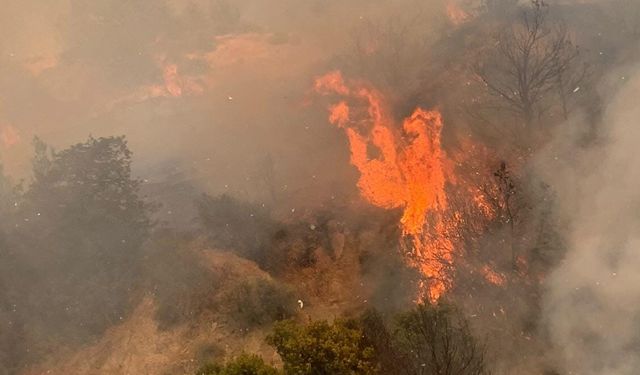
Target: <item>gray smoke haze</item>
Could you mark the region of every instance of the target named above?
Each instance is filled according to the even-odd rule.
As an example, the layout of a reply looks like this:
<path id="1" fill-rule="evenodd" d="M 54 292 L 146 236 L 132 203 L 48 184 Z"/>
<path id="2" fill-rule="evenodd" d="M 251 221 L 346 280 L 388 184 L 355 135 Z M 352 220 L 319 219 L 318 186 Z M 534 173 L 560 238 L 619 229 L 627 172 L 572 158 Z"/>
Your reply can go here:
<path id="1" fill-rule="evenodd" d="M 168 193 L 160 199 L 169 213 L 192 203 L 198 192 L 227 193 L 248 201 L 262 202 L 281 198 L 274 205 L 287 211 L 320 204 L 344 193 L 356 192 L 357 173 L 349 164 L 349 152 L 343 132 L 328 125 L 325 103 L 316 100 L 310 90 L 315 77 L 340 67 L 351 78 L 366 78 L 384 93 L 399 118 L 417 106 L 435 107 L 448 100 L 442 109 L 446 119 L 445 133 L 465 128 L 457 95 L 473 101 L 477 93 L 463 91 L 450 83 L 458 80 L 465 90 L 468 45 L 474 46 L 475 30 L 455 36 L 455 28 L 445 17 L 447 0 L 3 0 L 0 9 L 0 162 L 11 176 L 29 178 L 33 136 L 39 136 L 59 150 L 92 136 L 125 135 L 133 152 L 135 175 L 145 180 L 145 188 L 154 184 Z M 568 374 L 635 374 L 640 367 L 640 127 L 640 69 L 634 67 L 610 76 L 600 95 L 609 99 L 604 118 L 594 129 L 585 118 L 575 115 L 536 160 L 538 171 L 558 195 L 560 222 L 569 247 L 566 259 L 546 282 L 543 317 L 553 345 L 551 355 Z M 591 46 L 596 64 L 610 65 L 620 32 L 635 36 L 640 18 L 630 12 L 615 18 L 595 7 L 600 4 L 624 14 L 626 8 L 595 0 L 557 0 L 560 11 L 578 31 L 575 39 Z M 501 130 L 491 146 L 498 150 L 509 146 Z M 458 0 L 467 7 L 477 6 L 481 0 Z M 380 54 L 367 52 L 379 43 Z M 635 0 L 619 0 L 619 4 L 632 4 Z M 180 183 L 187 185 L 181 193 L 176 190 Z M 469 128 L 485 126 L 472 123 Z"/>
<path id="2" fill-rule="evenodd" d="M 638 145 L 640 141 L 640 108 L 637 103 L 640 92 L 640 76 L 637 71 L 630 76 L 628 68 L 614 75 L 607 86 L 616 81 L 617 91 L 606 110 L 595 145 L 581 147 L 578 140 L 585 135 L 585 119 L 576 118 L 566 127 L 570 129 L 558 137 L 555 143 L 549 148 L 540 165 L 558 193 L 564 220 L 567 225 L 568 252 L 564 261 L 548 281 L 548 292 L 545 299 L 545 318 L 556 353 L 560 355 L 563 368 L 569 374 L 600 374 L 621 375 L 636 374 L 640 366 L 640 241 L 639 191 L 640 181 Z M 605 97 L 612 92 L 611 88 L 602 90 Z"/>
<path id="3" fill-rule="evenodd" d="M 30 141 L 36 134 L 59 149 L 89 136 L 126 135 L 135 154 L 137 173 L 152 182 L 157 182 L 151 172 L 166 164 L 179 169 L 200 189 L 216 193 L 226 192 L 252 199 L 264 199 L 256 190 L 263 162 L 268 159 L 274 164 L 277 190 L 330 192 L 335 180 L 352 175 L 343 137 L 326 123 L 326 113 L 320 105 L 310 105 L 309 91 L 313 78 L 333 67 L 336 57 L 347 52 L 353 43 L 353 32 L 369 21 L 403 14 L 403 9 L 413 9 L 429 16 L 421 18 L 427 26 L 442 16 L 443 1 L 418 2 L 414 1 L 281 1 L 243 0 L 91 1 L 59 0 L 46 2 L 9 0 L 2 3 L 0 44 L 0 160 L 11 175 L 28 176 L 31 151 Z M 326 200 L 333 193 L 317 197 Z"/>

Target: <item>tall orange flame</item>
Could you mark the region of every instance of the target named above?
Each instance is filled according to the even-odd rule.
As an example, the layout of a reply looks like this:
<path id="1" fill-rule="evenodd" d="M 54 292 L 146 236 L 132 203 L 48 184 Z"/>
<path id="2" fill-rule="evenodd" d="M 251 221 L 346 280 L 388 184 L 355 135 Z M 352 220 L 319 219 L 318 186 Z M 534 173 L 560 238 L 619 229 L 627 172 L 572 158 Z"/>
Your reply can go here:
<path id="1" fill-rule="evenodd" d="M 403 213 L 400 223 L 403 234 L 411 245 L 407 251 L 409 263 L 420 270 L 427 281 L 425 294 L 419 298 L 435 301 L 445 292 L 451 280 L 445 269 L 452 261 L 453 246 L 444 234 L 447 229 L 443 217 L 448 205 L 445 186 L 449 178 L 446 156 L 441 147 L 441 132 L 443 125 L 441 114 L 437 111 L 429 111 L 419 108 L 399 126 L 390 117 L 379 92 L 361 83 L 345 82 L 340 72 L 335 71 L 319 78 L 315 81 L 315 90 L 321 94 L 339 95 L 343 99 L 329 108 L 329 121 L 345 131 L 350 143 L 351 162 L 360 172 L 358 186 L 363 197 L 372 204 L 385 208 L 403 208 Z"/>

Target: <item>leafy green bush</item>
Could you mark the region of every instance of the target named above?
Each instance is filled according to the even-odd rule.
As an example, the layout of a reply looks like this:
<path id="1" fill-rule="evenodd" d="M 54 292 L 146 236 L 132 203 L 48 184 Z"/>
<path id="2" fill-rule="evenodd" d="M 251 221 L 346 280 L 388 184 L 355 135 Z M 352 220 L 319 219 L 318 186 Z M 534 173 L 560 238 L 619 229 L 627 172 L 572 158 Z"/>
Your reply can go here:
<path id="1" fill-rule="evenodd" d="M 288 318 L 295 314 L 296 304 L 292 291 L 284 284 L 275 281 L 263 279 L 255 279 L 248 281 L 244 281 L 239 284 L 228 293 L 226 297 L 226 302 L 231 314 L 239 324 L 249 327 L 257 326 Z"/>
<path id="2" fill-rule="evenodd" d="M 408 375 L 414 374 L 409 369 L 408 362 L 403 353 L 397 346 L 392 332 L 388 329 L 383 315 L 372 309 L 366 311 L 360 318 L 364 340 L 374 349 L 376 360 L 379 365 L 380 374 L 389 375 L 399 374 Z"/>
<path id="3" fill-rule="evenodd" d="M 275 368 L 266 364 L 262 358 L 256 355 L 243 354 L 238 357 L 224 366 L 222 366 L 215 364 L 209 364 L 202 367 L 196 371 L 196 375 L 276 375 L 280 372 Z"/>
<path id="4" fill-rule="evenodd" d="M 276 323 L 273 333 L 267 337 L 267 341 L 270 345 L 274 346 L 284 363 L 284 370 L 286 374 L 299 375 L 320 375 L 375 374 L 377 370 L 374 349 L 364 341 L 361 328 L 355 321 L 347 320 L 337 320 L 331 324 L 325 321 L 318 321 L 305 326 L 300 325 L 290 320 Z"/>

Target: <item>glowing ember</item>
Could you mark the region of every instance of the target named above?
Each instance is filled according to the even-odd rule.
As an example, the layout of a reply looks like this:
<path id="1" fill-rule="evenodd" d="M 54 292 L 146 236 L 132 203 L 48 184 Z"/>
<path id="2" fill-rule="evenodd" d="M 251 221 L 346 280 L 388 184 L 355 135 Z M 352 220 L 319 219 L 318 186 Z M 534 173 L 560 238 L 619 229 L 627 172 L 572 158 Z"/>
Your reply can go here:
<path id="1" fill-rule="evenodd" d="M 445 189 L 447 178 L 446 157 L 440 143 L 440 136 L 443 124 L 440 113 L 419 108 L 398 127 L 387 113 L 381 94 L 363 84 L 345 82 L 340 72 L 332 72 L 316 80 L 314 89 L 321 94 L 335 94 L 345 98 L 330 108 L 329 121 L 345 130 L 349 140 L 351 153 L 351 162 L 360 172 L 358 186 L 364 198 L 376 206 L 387 208 L 403 208 L 401 223 L 403 234 L 409 240 L 408 259 L 409 263 L 420 270 L 428 282 L 424 297 L 434 302 L 445 292 L 451 281 L 445 268 L 452 263 L 453 246 L 445 234 L 447 227 L 442 218 L 448 204 Z"/>
<path id="2" fill-rule="evenodd" d="M 59 62 L 58 56 L 54 55 L 44 55 L 28 59 L 25 63 L 25 67 L 32 75 L 37 76 L 41 74 L 45 71 L 53 68 L 57 66 Z"/>
<path id="3" fill-rule="evenodd" d="M 490 266 L 486 265 L 482 268 L 482 273 L 485 279 L 490 283 L 499 286 L 504 285 L 505 281 L 505 277 L 501 274 L 493 270 Z"/>
<path id="4" fill-rule="evenodd" d="M 0 128 L 0 140 L 5 147 L 10 147 L 16 145 L 20 140 L 20 136 L 18 132 L 12 125 L 7 125 Z"/>
<path id="5" fill-rule="evenodd" d="M 177 65 L 173 64 L 169 64 L 164 68 L 163 77 L 164 78 L 166 91 L 173 97 L 178 97 L 182 95 L 182 88 L 180 84 L 180 80 L 178 74 L 178 70 Z"/>
<path id="6" fill-rule="evenodd" d="M 201 95 L 204 91 L 204 87 L 200 79 L 197 77 L 186 75 L 181 75 L 179 69 L 178 65 L 171 63 L 165 63 L 163 59 L 159 59 L 158 63 L 162 68 L 162 84 L 158 84 L 144 87 L 138 92 L 129 97 L 119 100 L 120 101 L 132 100 L 137 101 L 143 101 L 152 98 L 178 98 L 184 95 Z"/>
<path id="7" fill-rule="evenodd" d="M 453 25 L 460 25 L 466 22 L 469 18 L 469 14 L 462 9 L 454 0 L 449 0 L 446 5 L 446 10 L 447 16 L 450 21 Z"/>
<path id="8" fill-rule="evenodd" d="M 163 67 L 163 76 L 164 84 L 153 86 L 151 90 L 151 97 L 180 97 L 184 94 L 202 94 L 203 88 L 199 82 L 192 77 L 180 75 L 176 64 L 168 64 Z"/>

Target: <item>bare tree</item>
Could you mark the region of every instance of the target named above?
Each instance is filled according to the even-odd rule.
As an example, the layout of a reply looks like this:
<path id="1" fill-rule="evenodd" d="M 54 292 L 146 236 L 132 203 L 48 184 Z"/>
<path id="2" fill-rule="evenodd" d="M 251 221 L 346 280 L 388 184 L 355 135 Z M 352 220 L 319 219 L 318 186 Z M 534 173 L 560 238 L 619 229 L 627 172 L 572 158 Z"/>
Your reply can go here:
<path id="1" fill-rule="evenodd" d="M 485 345 L 474 337 L 467 321 L 459 310 L 452 305 L 440 303 L 436 305 L 418 305 L 409 311 L 396 315 L 392 325 L 388 326 L 382 315 L 373 310 L 366 311 L 360 319 L 364 341 L 374 349 L 379 368 L 379 375 L 488 375 Z"/>
<path id="2" fill-rule="evenodd" d="M 503 106 L 520 117 L 527 128 L 531 127 L 546 109 L 544 101 L 551 94 L 559 94 L 563 112 L 566 116 L 568 112 L 566 95 L 568 89 L 573 90 L 585 75 L 576 72 L 579 65 L 579 51 L 572 41 L 570 34 L 563 23 L 550 20 L 548 5 L 542 0 L 532 0 L 530 7 L 524 10 L 516 20 L 497 34 L 493 48 L 488 49 L 485 58 L 474 66 L 474 72 L 485 85 L 490 93 L 499 99 Z"/>
<path id="3" fill-rule="evenodd" d="M 438 19 L 428 5 L 417 6 L 408 13 L 402 9 L 392 10 L 385 18 L 364 20 L 354 28 L 349 48 L 342 57 L 342 69 L 345 73 L 365 79 L 385 94 L 392 108 L 399 111 L 412 110 L 418 96 L 425 94 L 425 82 L 431 85 L 435 75 L 429 73 L 433 66 L 433 47 L 438 39 L 438 28 L 443 25 L 442 18 Z"/>
<path id="4" fill-rule="evenodd" d="M 501 162 L 499 169 L 494 172 L 494 176 L 497 182 L 494 186 L 494 195 L 493 200 L 498 212 L 502 219 L 509 227 L 510 233 L 511 261 L 514 271 L 517 267 L 517 252 L 515 228 L 515 224 L 517 216 L 518 207 L 514 201 L 516 197 L 516 186 L 509 170 L 508 170 L 505 162 Z"/>
<path id="5" fill-rule="evenodd" d="M 410 374 L 421 375 L 481 375 L 488 374 L 486 362 L 484 345 L 476 341 L 472 334 L 468 324 L 460 312 L 451 306 L 444 304 L 437 305 L 419 305 L 411 311 L 400 316 L 396 330 L 396 339 L 400 347 L 404 352 L 404 365 L 408 367 Z"/>

